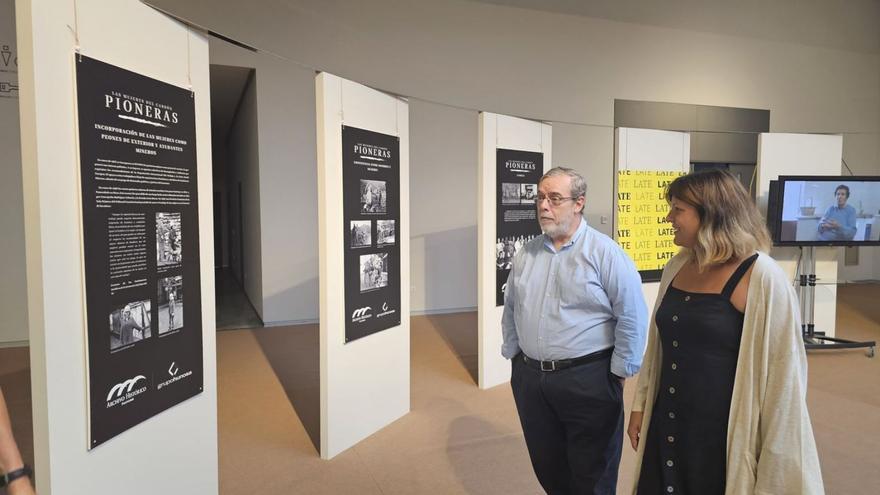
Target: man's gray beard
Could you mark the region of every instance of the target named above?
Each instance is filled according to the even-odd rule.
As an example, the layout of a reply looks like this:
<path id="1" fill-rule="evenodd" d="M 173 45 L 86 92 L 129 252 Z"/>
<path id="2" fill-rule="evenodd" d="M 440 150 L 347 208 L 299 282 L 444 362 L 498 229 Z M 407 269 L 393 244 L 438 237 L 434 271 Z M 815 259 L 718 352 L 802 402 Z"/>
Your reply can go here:
<path id="1" fill-rule="evenodd" d="M 567 234 L 571 225 L 571 220 L 569 220 L 560 222 L 559 224 L 553 224 L 552 226 L 546 227 L 541 223 L 542 232 L 546 235 L 553 239 L 553 238 L 563 236 Z"/>

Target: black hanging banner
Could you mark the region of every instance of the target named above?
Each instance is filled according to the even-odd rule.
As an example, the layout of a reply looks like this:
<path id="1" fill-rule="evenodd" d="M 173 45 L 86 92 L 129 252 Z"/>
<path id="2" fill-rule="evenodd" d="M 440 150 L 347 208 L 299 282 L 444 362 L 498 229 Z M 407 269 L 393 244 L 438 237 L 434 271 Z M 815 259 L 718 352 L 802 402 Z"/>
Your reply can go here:
<path id="1" fill-rule="evenodd" d="M 509 273 L 516 252 L 527 242 L 541 233 L 540 225 L 537 220 L 535 200 L 537 197 L 538 183 L 543 173 L 543 153 L 498 148 L 496 155 L 496 306 L 504 305 L 504 294 Z"/>
<path id="2" fill-rule="evenodd" d="M 190 91 L 88 57 L 76 55 L 76 66 L 87 327 L 89 404 L 89 449 L 203 391 L 203 365 L 194 97 Z"/>
<path id="3" fill-rule="evenodd" d="M 399 137 L 352 127 L 342 126 L 343 187 L 345 307 L 346 316 L 345 335 L 346 343 L 398 325 L 401 321 L 400 255 L 399 238 L 400 216 L 400 202 Z"/>

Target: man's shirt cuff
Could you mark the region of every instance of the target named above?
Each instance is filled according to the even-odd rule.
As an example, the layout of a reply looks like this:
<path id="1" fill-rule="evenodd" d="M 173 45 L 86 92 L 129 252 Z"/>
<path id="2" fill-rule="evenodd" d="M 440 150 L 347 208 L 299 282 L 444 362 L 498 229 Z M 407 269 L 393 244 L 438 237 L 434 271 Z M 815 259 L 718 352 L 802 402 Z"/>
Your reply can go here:
<path id="1" fill-rule="evenodd" d="M 627 363 L 624 359 L 619 357 L 617 354 L 613 354 L 611 359 L 610 368 L 611 373 L 619 377 L 626 378 L 634 376 L 639 370 L 640 364 Z"/>

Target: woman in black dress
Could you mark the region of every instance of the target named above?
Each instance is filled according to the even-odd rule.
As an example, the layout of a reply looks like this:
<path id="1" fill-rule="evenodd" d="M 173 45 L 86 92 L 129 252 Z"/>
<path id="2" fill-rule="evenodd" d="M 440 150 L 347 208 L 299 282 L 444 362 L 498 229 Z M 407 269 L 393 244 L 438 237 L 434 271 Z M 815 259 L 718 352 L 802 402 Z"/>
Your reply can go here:
<path id="1" fill-rule="evenodd" d="M 641 457 L 635 493 L 641 495 L 673 494 L 706 495 L 733 493 L 822 493 L 822 481 L 805 403 L 805 354 L 799 340 L 798 306 L 788 279 L 768 255 L 758 253 L 769 249 L 769 237 L 761 217 L 746 191 L 733 176 L 720 170 L 684 176 L 673 181 L 667 191 L 675 244 L 683 248 L 664 270 L 644 365 L 627 433 Z M 790 415 L 796 423 L 795 428 L 776 426 L 776 419 L 785 420 Z"/>

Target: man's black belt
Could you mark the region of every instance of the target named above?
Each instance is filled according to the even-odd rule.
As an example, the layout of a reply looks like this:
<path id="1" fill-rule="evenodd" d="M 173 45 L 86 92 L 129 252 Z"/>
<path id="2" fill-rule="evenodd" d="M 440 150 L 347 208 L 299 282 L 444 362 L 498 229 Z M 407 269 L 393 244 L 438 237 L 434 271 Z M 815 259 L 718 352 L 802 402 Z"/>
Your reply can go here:
<path id="1" fill-rule="evenodd" d="M 545 372 L 558 371 L 585 364 L 612 356 L 614 347 L 606 349 L 579 357 L 570 359 L 543 361 L 530 358 L 521 352 L 521 358 L 526 365 L 534 369 Z"/>

